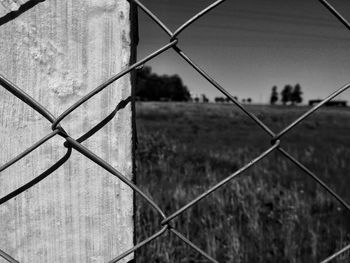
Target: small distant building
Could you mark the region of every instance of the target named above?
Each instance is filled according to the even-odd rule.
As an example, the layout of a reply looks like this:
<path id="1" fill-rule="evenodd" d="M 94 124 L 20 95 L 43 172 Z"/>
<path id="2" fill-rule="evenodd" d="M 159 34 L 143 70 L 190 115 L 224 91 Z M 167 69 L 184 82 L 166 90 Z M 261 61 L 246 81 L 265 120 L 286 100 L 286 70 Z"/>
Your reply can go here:
<path id="1" fill-rule="evenodd" d="M 342 107 L 347 107 L 347 101 L 343 100 L 332 100 L 327 102 L 326 101 L 325 106 Z M 321 102 L 323 101 L 319 99 L 317 100 L 309 100 L 309 106 L 312 106 Z"/>

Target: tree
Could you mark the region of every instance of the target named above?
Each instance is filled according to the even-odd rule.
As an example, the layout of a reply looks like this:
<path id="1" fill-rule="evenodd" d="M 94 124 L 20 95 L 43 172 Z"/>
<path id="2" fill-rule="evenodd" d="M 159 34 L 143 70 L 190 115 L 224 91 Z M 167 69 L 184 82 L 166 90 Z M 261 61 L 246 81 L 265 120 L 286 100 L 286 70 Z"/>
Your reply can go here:
<path id="1" fill-rule="evenodd" d="M 296 104 L 297 104 L 301 103 L 303 99 L 302 98 L 303 91 L 302 93 L 300 84 L 296 84 L 292 92 L 291 97 L 291 101 L 293 105 Z"/>
<path id="2" fill-rule="evenodd" d="M 181 79 L 178 75 L 167 76 L 167 75 L 160 76 L 151 72 L 151 67 L 145 67 L 137 72 L 136 89 L 135 96 L 142 100 L 159 101 L 187 101 L 191 100 L 191 96 L 189 91 L 187 87 L 183 83 Z"/>
<path id="3" fill-rule="evenodd" d="M 281 94 L 281 98 L 283 105 L 285 105 L 289 102 L 291 101 L 291 97 L 293 88 L 291 85 L 286 85 L 282 91 Z"/>
<path id="4" fill-rule="evenodd" d="M 225 98 L 221 97 L 215 97 L 215 102 L 216 102 L 219 103 L 217 102 L 223 103 L 225 100 Z"/>
<path id="5" fill-rule="evenodd" d="M 270 100 L 270 104 L 273 105 L 278 101 L 278 97 L 277 86 L 273 86 L 272 89 Z"/>
<path id="6" fill-rule="evenodd" d="M 209 102 L 209 100 L 206 96 L 205 94 L 200 95 L 202 96 L 202 101 L 205 103 Z"/>
<path id="7" fill-rule="evenodd" d="M 247 101 L 249 104 L 252 103 L 252 99 L 251 98 L 247 98 Z"/>

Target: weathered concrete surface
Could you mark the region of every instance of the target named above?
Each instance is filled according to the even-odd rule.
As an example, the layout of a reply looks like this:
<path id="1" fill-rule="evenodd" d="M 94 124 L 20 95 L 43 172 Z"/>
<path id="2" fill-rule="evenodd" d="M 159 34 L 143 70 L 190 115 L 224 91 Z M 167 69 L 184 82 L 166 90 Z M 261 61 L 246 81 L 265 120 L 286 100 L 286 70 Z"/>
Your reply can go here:
<path id="1" fill-rule="evenodd" d="M 0 73 L 8 78 L 49 109 L 56 117 L 86 93 L 129 64 L 131 59 L 130 28 L 130 4 L 124 0 L 48 0 L 19 15 L 15 20 L 0 26 Z M 0 248 L 22 263 L 73 262 L 106 262 L 133 246 L 133 192 L 122 182 L 74 150 L 70 160 L 58 170 L 36 186 L 0 207 Z M 0 86 L 0 164 L 4 163 L 50 132 L 50 123 Z M 83 144 L 131 179 L 132 175 L 132 111 L 130 102 L 125 108 L 121 109 L 110 123 Z M 63 121 L 62 125 L 73 138 L 77 138 L 91 128 L 109 114 L 120 101 L 129 97 L 131 93 L 130 75 L 127 75 L 83 105 Z M 0 197 L 38 175 L 63 156 L 67 150 L 63 147 L 63 139 L 56 137 L 13 166 L 0 174 Z M 1 4 L 27 1 L 1 0 Z M 132 259 L 131 255 L 122 263 Z M 18 8 L 13 4 L 12 9 Z"/>
<path id="2" fill-rule="evenodd" d="M 20 7 L 21 6 L 27 2 L 31 1 L 29 0 L 0 0 L 0 18 L 9 13 L 15 11 L 17 11 Z"/>

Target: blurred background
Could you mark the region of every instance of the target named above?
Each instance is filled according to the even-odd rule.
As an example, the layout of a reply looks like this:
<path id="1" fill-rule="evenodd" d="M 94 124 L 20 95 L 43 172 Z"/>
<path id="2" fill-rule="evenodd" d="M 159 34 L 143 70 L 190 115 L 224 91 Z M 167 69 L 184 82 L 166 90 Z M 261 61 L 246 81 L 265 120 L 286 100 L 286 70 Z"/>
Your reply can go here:
<path id="1" fill-rule="evenodd" d="M 347 70 L 350 66 L 350 32 L 317 1 L 285 0 L 240 0 L 224 2 L 179 35 L 179 47 L 270 128 L 275 132 L 282 130 L 318 101 L 350 81 Z M 137 72 L 136 98 L 137 152 L 136 164 L 138 185 L 169 215 L 248 163 L 270 147 L 270 137 L 250 119 L 206 81 L 173 51 L 169 50 L 149 62 Z M 220 262 L 319 262 L 350 243 L 350 212 L 306 174 L 278 152 L 274 152 L 220 189 L 175 219 L 173 223 L 180 232 Z M 282 137 L 281 146 L 313 172 L 349 204 L 350 166 L 350 112 L 347 106 L 349 91 L 334 99 L 336 103 L 325 106 Z M 206 262 L 205 259 L 174 236 L 168 234 L 137 251 L 137 262 Z M 214 1 L 158 0 L 141 1 L 173 30 Z M 169 42 L 169 37 L 139 9 L 139 33 L 138 60 Z M 136 206 L 136 241 L 140 242 L 158 231 L 161 220 L 148 204 L 137 197 Z M 348 0 L 335 0 L 331 2 L 345 17 L 350 18 L 350 6 Z M 350 253 L 346 252 L 332 261 L 339 263 L 350 262 Z"/>
<path id="2" fill-rule="evenodd" d="M 224 87 L 230 91 L 234 96 L 250 98 L 257 103 L 268 103 L 270 89 L 276 85 L 280 91 L 286 84 L 294 85 L 298 83 L 303 87 L 305 100 L 324 98 L 332 91 L 349 82 L 347 70 L 350 66 L 350 33 L 318 0 L 286 0 L 282 1 L 274 0 L 239 0 L 235 1 L 226 1 L 196 22 L 182 33 L 180 37 L 179 47 Z M 170 50 L 148 63 L 156 74 L 179 75 L 192 94 L 206 94 L 212 101 L 219 93 L 179 57 L 174 52 Z M 191 17 L 214 1 L 207 0 L 195 1 L 178 0 L 174 1 L 166 0 L 144 0 L 143 3 L 151 10 L 173 31 Z M 137 57 L 142 58 L 169 42 L 168 36 L 140 10 L 139 15 L 139 32 L 140 40 Z M 331 2 L 346 18 L 350 18 L 350 3 L 346 0 L 335 0 Z M 350 100 L 350 96 L 348 92 L 341 95 L 340 99 Z"/>

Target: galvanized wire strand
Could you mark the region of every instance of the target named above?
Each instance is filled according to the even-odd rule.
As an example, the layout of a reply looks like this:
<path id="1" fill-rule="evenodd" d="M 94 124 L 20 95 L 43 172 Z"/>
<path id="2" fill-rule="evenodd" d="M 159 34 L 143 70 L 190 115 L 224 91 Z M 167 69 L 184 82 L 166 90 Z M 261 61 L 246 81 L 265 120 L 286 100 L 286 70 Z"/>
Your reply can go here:
<path id="1" fill-rule="evenodd" d="M 350 23 L 335 9 L 328 1 L 324 0 L 318 0 L 337 18 L 347 29 L 349 29 L 350 31 Z"/>
<path id="2" fill-rule="evenodd" d="M 311 109 L 305 113 L 297 119 L 292 123 L 285 128 L 280 132 L 273 138 L 273 141 L 276 140 L 280 139 L 281 137 L 293 128 L 298 124 L 309 116 L 325 104 L 340 94 L 344 92 L 349 88 L 350 88 L 350 83 L 348 83 L 334 92 L 319 103 Z"/>
<path id="3" fill-rule="evenodd" d="M 194 22 L 207 13 L 219 5 L 226 1 L 227 0 L 219 0 L 215 2 L 207 7 L 187 21 L 174 32 L 171 37 L 171 40 L 175 39 L 177 36 L 189 26 L 193 24 Z"/>
<path id="4" fill-rule="evenodd" d="M 70 156 L 72 151 L 70 147 L 69 147 L 66 154 L 57 162 L 41 174 L 29 182 L 13 191 L 0 199 L 0 205 L 8 201 L 22 193 L 35 185 L 50 175 L 60 167 L 68 160 Z"/>
<path id="5" fill-rule="evenodd" d="M 327 263 L 331 261 L 342 254 L 350 250 L 350 245 L 347 246 L 335 253 L 333 255 L 326 259 L 321 262 L 322 263 Z"/>
<path id="6" fill-rule="evenodd" d="M 150 237 L 143 241 L 137 244 L 137 245 L 130 249 L 126 251 L 117 257 L 107 263 L 115 263 L 119 261 L 142 247 L 146 245 L 155 239 L 159 237 L 165 233 L 165 232 L 169 227 L 170 226 L 166 225 L 159 231 Z"/>
<path id="7" fill-rule="evenodd" d="M 174 36 L 173 35 L 173 33 L 160 19 L 144 5 L 139 1 L 137 0 L 128 0 L 129 2 L 131 1 L 133 2 L 147 14 L 156 24 L 160 26 L 162 30 L 164 30 L 166 34 L 170 37 Z M 172 42 L 171 40 L 170 42 Z"/>
<path id="8" fill-rule="evenodd" d="M 350 212 L 350 207 L 348 203 L 344 200 L 329 187 L 328 187 L 326 183 L 325 183 L 320 179 L 312 172 L 307 168 L 300 162 L 287 152 L 281 148 L 278 148 L 279 153 L 280 152 L 297 166 L 301 169 L 307 174 L 320 185 L 329 193 L 335 198 Z"/>
<path id="9" fill-rule="evenodd" d="M 254 121 L 266 132 L 272 137 L 274 137 L 275 133 L 253 114 L 251 113 L 240 103 L 225 89 L 219 84 L 202 69 L 191 59 L 180 49 L 176 46 L 175 45 L 174 50 L 186 61 L 201 75 L 208 81 L 216 88 L 228 98 L 247 115 Z"/>
<path id="10" fill-rule="evenodd" d="M 18 87 L 9 80 L 0 74 L 0 85 L 1 85 L 7 90 L 32 108 L 52 123 L 53 123 L 55 119 L 53 115 L 44 107 L 38 102 Z"/>
<path id="11" fill-rule="evenodd" d="M 4 171 L 6 169 L 20 160 L 33 151 L 40 146 L 53 137 L 59 133 L 59 129 L 56 129 L 41 139 L 23 152 L 18 155 L 0 167 L 0 172 Z"/>
<path id="12" fill-rule="evenodd" d="M 179 209 L 171 215 L 164 219 L 161 223 L 162 225 L 166 224 L 178 216 L 191 207 L 196 204 L 201 200 L 209 195 L 226 184 L 234 178 L 239 175 L 252 166 L 264 158 L 276 149 L 279 145 L 279 141 L 275 141 L 277 142 L 271 147 L 267 150 L 251 161 L 231 175 L 215 185 L 205 192 L 186 205 Z"/>
<path id="13" fill-rule="evenodd" d="M 12 257 L 0 249 L 0 257 L 1 257 L 7 261 L 7 262 L 14 263 L 20 263 L 20 262 L 16 260 Z"/>
<path id="14" fill-rule="evenodd" d="M 127 99 L 120 101 L 114 110 L 105 118 L 91 129 L 76 140 L 77 142 L 81 143 L 88 139 L 89 138 L 101 129 L 113 119 L 118 111 L 123 108 L 131 101 L 131 97 L 129 96 Z"/>
<path id="15" fill-rule="evenodd" d="M 126 178 L 123 174 L 118 171 L 105 161 L 92 152 L 84 146 L 79 143 L 75 140 L 68 136 L 66 139 L 69 144 L 69 145 L 82 154 L 92 161 L 100 166 L 106 170 L 110 173 L 114 175 L 127 185 L 137 193 L 143 198 L 160 214 L 163 219 L 166 218 L 166 217 L 164 213 L 153 200 L 141 191 L 136 185 Z"/>
<path id="16" fill-rule="evenodd" d="M 54 121 L 52 125 L 52 129 L 56 129 L 57 125 L 69 114 L 85 102 L 100 92 L 114 82 L 125 75 L 130 72 L 134 69 L 142 65 L 148 61 L 162 53 L 177 44 L 178 40 L 174 40 L 143 59 L 135 63 L 129 67 L 117 74 L 112 77 L 96 88 L 83 97 L 65 111 L 55 120 Z"/>
<path id="17" fill-rule="evenodd" d="M 173 228 L 170 228 L 170 231 L 175 234 L 178 238 L 184 242 L 194 250 L 200 254 L 204 257 L 211 262 L 216 263 L 220 263 L 215 259 L 213 258 L 194 244 L 188 239 L 179 232 Z"/>

